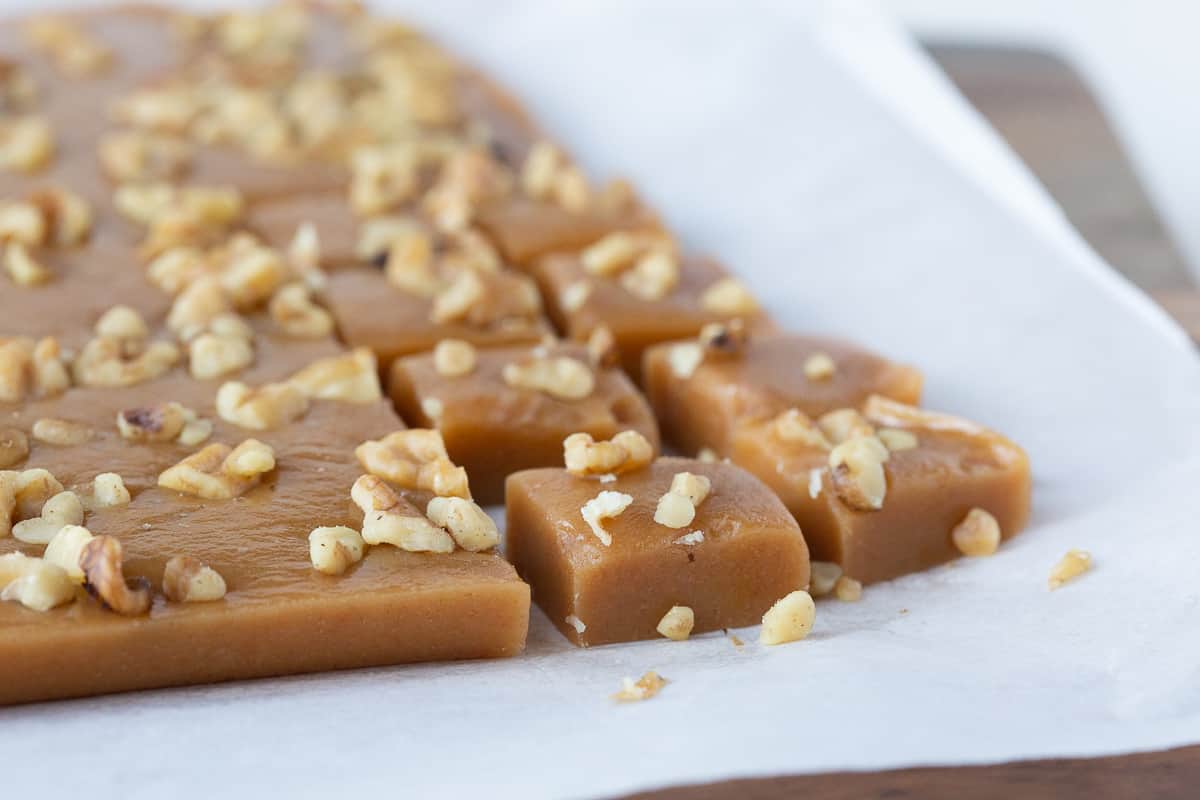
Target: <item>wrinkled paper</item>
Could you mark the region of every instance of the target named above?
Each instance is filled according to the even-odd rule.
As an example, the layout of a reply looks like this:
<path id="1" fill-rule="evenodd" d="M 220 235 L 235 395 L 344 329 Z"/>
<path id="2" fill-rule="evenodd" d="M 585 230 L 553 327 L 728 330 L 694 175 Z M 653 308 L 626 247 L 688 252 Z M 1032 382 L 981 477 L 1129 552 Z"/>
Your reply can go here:
<path id="1" fill-rule="evenodd" d="M 1200 535 L 1197 359 L 1179 329 L 1083 246 L 1042 193 L 910 46 L 867 5 L 707 2 L 510 2 L 395 4 L 514 89 L 595 174 L 629 174 L 689 244 L 727 260 L 790 329 L 847 336 L 926 371 L 926 405 L 966 416 L 1002 430 L 1029 450 L 1035 473 L 1035 514 L 1029 529 L 992 558 L 966 561 L 866 589 L 861 603 L 820 602 L 812 637 L 788 646 L 760 648 L 755 628 L 736 631 L 744 647 L 722 634 L 576 650 L 535 610 L 526 655 L 506 661 L 397 667 L 128 695 L 0 710 L 0 751 L 13 797 L 53 785 L 56 793 L 142 797 L 275 796 L 380 796 L 593 797 L 673 784 L 800 772 L 1000 761 L 1034 756 L 1099 755 L 1200 741 Z M 1047 591 L 1047 572 L 1072 547 L 1092 551 L 1095 570 L 1058 592 Z M 617 705 L 610 698 L 622 679 L 650 669 L 671 680 L 650 702 Z"/>

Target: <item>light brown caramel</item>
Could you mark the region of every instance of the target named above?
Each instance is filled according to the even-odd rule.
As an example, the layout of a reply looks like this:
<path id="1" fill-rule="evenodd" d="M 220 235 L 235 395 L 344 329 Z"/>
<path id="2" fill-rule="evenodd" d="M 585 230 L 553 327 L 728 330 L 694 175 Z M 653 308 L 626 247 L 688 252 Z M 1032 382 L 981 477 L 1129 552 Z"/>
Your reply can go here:
<path id="1" fill-rule="evenodd" d="M 586 432 L 598 439 L 607 439 L 624 430 L 636 430 L 646 436 L 657 451 L 659 430 L 646 402 L 620 369 L 587 367 L 594 373 L 595 387 L 586 397 L 575 399 L 554 396 L 543 391 L 510 386 L 502 377 L 506 366 L 535 358 L 534 352 L 548 358 L 569 357 L 587 365 L 587 351 L 576 345 L 558 345 L 550 347 L 514 347 L 478 350 L 476 368 L 462 376 L 439 375 L 431 355 L 410 356 L 394 362 L 390 375 L 390 392 L 399 412 L 414 427 L 436 427 L 442 432 L 451 460 L 467 468 L 474 496 L 482 503 L 503 503 L 505 477 L 520 470 L 563 463 L 563 440 L 572 433 Z M 428 401 L 434 400 L 442 413 L 437 420 L 428 415 Z"/>
<path id="2" fill-rule="evenodd" d="M 537 603 L 568 639 L 580 646 L 653 638 L 664 615 L 675 605 L 693 609 L 696 633 L 759 623 L 763 613 L 784 595 L 809 585 L 808 550 L 798 527 L 779 500 L 757 479 L 734 465 L 662 457 L 647 468 L 619 475 L 614 481 L 602 482 L 593 477 L 575 477 L 559 467 L 515 473 L 507 480 L 507 555 L 530 585 Z M 680 471 L 709 477 L 712 490 L 696 509 L 693 521 L 683 528 L 670 528 L 654 521 L 658 503 Z M 581 515 L 581 507 L 604 491 L 628 494 L 633 502 L 618 515 L 603 522 L 612 544 L 604 545 Z"/>

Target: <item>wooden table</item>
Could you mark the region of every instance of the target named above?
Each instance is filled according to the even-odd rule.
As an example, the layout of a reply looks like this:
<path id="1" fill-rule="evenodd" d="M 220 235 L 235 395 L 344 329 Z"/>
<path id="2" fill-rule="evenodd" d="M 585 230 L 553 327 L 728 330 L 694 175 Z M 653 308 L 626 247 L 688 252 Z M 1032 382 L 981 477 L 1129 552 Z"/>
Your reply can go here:
<path id="1" fill-rule="evenodd" d="M 929 49 L 969 101 L 976 106 L 1033 170 L 1074 224 L 1102 257 L 1158 300 L 1200 342 L 1200 293 L 1142 188 L 1109 123 L 1087 87 L 1070 66 L 1051 54 L 1034 50 L 930 44 Z M 1052 759 L 972 767 L 930 767 L 874 772 L 821 774 L 732 781 L 698 786 L 678 787 L 631 796 L 631 800 L 849 800 L 923 798 L 943 800 L 1058 800 L 1062 798 L 1162 800 L 1200 799 L 1200 745 L 1158 752 L 1091 759 Z"/>

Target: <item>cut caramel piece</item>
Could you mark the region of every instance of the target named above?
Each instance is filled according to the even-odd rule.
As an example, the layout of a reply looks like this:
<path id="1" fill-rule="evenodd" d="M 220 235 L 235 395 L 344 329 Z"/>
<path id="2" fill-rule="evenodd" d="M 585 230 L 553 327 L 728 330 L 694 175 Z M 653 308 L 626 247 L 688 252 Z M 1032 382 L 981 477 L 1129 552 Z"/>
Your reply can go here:
<path id="1" fill-rule="evenodd" d="M 678 606 L 692 609 L 692 633 L 756 624 L 779 598 L 809 584 L 808 552 L 798 526 L 778 499 L 757 479 L 734 465 L 663 457 L 646 468 L 620 475 L 611 482 L 575 476 L 560 468 L 531 470 L 512 475 L 507 482 L 507 556 L 530 584 L 541 607 L 567 638 L 579 646 L 654 638 L 669 611 Z M 669 492 L 679 472 L 708 478 L 712 491 L 697 507 L 690 528 L 703 536 L 681 536 L 681 531 L 653 521 L 659 498 Z M 629 506 L 602 521 L 610 544 L 595 535 L 581 510 L 602 491 L 632 497 Z"/>
<path id="2" fill-rule="evenodd" d="M 693 342 L 663 344 L 645 353 L 644 385 L 666 439 L 684 452 L 695 453 L 706 447 L 728 456 L 732 430 L 743 419 L 772 417 L 791 408 L 813 418 L 836 409 L 859 406 L 869 395 L 878 394 L 907 403 L 919 402 L 922 380 L 916 369 L 896 364 L 849 343 L 831 339 L 778 334 L 755 335 L 752 331 L 740 345 L 730 349 L 719 339 L 705 347 Z M 834 363 L 833 371 L 820 370 L 820 377 L 811 377 L 805 365 L 819 355 Z M 680 350 L 687 347 L 699 359 L 690 372 L 680 372 Z"/>
<path id="3" fill-rule="evenodd" d="M 654 453 L 658 448 L 657 426 L 644 399 L 619 369 L 587 366 L 585 350 L 577 345 L 558 345 L 554 347 L 479 349 L 474 369 L 468 374 L 447 376 L 439 373 L 434 355 L 409 356 L 393 363 L 389 390 L 399 412 L 413 427 L 440 429 L 451 461 L 466 468 L 475 499 L 484 505 L 502 501 L 505 476 L 522 469 L 563 464 L 565 438 L 580 432 L 598 439 L 609 439 L 623 431 L 637 431 L 647 439 Z M 592 385 L 587 395 L 578 396 L 557 386 L 508 380 L 514 365 L 541 363 L 553 364 L 558 359 L 568 359 L 576 366 L 556 376 L 572 382 L 578 370 L 587 371 Z"/>

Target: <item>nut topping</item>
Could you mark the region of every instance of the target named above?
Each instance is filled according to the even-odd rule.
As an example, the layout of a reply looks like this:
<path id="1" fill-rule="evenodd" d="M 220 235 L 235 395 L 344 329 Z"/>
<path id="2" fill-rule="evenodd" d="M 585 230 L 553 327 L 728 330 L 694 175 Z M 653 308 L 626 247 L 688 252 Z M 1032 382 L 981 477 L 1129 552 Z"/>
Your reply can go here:
<path id="1" fill-rule="evenodd" d="M 917 448 L 919 444 L 917 436 L 910 431 L 896 428 L 880 428 L 877 435 L 890 452 L 895 452 Z"/>
<path id="2" fill-rule="evenodd" d="M 963 555 L 976 557 L 993 555 L 998 549 L 1001 539 L 1001 532 L 998 521 L 986 510 L 977 507 L 971 509 L 961 522 L 952 530 L 951 537 L 953 544 Z"/>
<path id="3" fill-rule="evenodd" d="M 54 155 L 55 149 L 54 137 L 49 123 L 43 118 L 32 116 L 23 116 L 0 121 L 0 169 L 25 173 L 37 172 L 49 164 Z"/>
<path id="4" fill-rule="evenodd" d="M 655 522 L 664 526 L 677 529 L 690 525 L 695 517 L 696 509 L 707 497 L 711 489 L 711 481 L 705 476 L 682 471 L 674 476 L 669 490 L 660 497 L 654 517 Z"/>
<path id="5" fill-rule="evenodd" d="M 861 599 L 862 593 L 862 586 L 861 582 L 846 575 L 841 575 L 834 584 L 834 594 L 840 601 L 847 602 L 856 602 Z"/>
<path id="6" fill-rule="evenodd" d="M 875 435 L 875 429 L 859 412 L 853 409 L 846 408 L 829 412 L 821 416 L 817 421 L 818 426 L 829 442 L 836 445 L 855 437 L 870 437 Z"/>
<path id="7" fill-rule="evenodd" d="M 81 552 L 79 563 L 85 577 L 84 588 L 105 607 L 123 616 L 139 616 L 149 612 L 152 600 L 152 594 L 149 582 L 143 577 L 127 582 L 122 572 L 123 550 L 119 541 L 112 536 L 102 535 L 93 538 L 85 544 Z"/>
<path id="8" fill-rule="evenodd" d="M 64 526 L 82 524 L 84 517 L 83 505 L 77 495 L 69 491 L 62 491 L 45 501 L 41 510 L 40 517 L 26 519 L 12 526 L 12 537 L 29 544 L 48 544 Z"/>
<path id="9" fill-rule="evenodd" d="M 23 287 L 31 287 L 40 286 L 50 282 L 55 278 L 54 273 L 31 255 L 25 245 L 17 241 L 10 241 L 4 249 L 4 265 L 14 283 Z"/>
<path id="10" fill-rule="evenodd" d="M 590 434 L 581 432 L 572 434 L 564 439 L 564 463 L 569 473 L 579 476 L 617 474 L 633 471 L 649 464 L 654 455 L 653 445 L 640 432 L 630 430 L 620 432 L 608 441 L 596 442 Z"/>
<path id="11" fill-rule="evenodd" d="M 117 473 L 108 472 L 97 475 L 93 480 L 91 504 L 91 508 L 109 508 L 128 504 L 131 500 L 131 496 L 121 476 Z"/>
<path id="12" fill-rule="evenodd" d="M 827 595 L 833 592 L 838 581 L 842 576 L 842 569 L 840 565 L 834 562 L 813 561 L 810 565 L 811 569 L 809 591 L 812 597 L 819 597 Z"/>
<path id="13" fill-rule="evenodd" d="M 234 381 L 223 384 L 217 392 L 215 404 L 218 415 L 224 420 L 240 427 L 255 430 L 269 430 L 281 427 L 304 415 L 309 408 L 309 400 L 299 388 L 290 383 L 270 383 L 253 389 L 243 383 Z"/>
<path id="14" fill-rule="evenodd" d="M 315 570 L 330 575 L 341 575 L 352 565 L 361 561 L 364 553 L 365 543 L 359 532 L 345 526 L 316 527 L 309 535 L 310 559 Z"/>
<path id="15" fill-rule="evenodd" d="M 25 433 L 19 429 L 11 427 L 0 427 L 0 469 L 7 469 L 20 463 L 26 459 L 29 453 L 29 443 Z"/>
<path id="16" fill-rule="evenodd" d="M 795 443 L 824 450 L 830 450 L 832 446 L 818 426 L 802 412 L 798 409 L 792 408 L 783 412 L 774 419 L 772 424 L 775 437 L 784 442 Z"/>
<path id="17" fill-rule="evenodd" d="M 701 296 L 700 304 L 703 309 L 713 313 L 732 316 L 752 314 L 758 311 L 758 303 L 748 289 L 736 279 L 727 277 L 719 280 L 708 287 Z"/>
<path id="18" fill-rule="evenodd" d="M 1090 570 L 1093 564 L 1092 556 L 1088 551 L 1073 549 L 1066 553 L 1051 571 L 1048 582 L 1049 589 L 1053 591 L 1059 588 Z"/>
<path id="19" fill-rule="evenodd" d="M 648 671 L 635 681 L 631 678 L 623 678 L 621 690 L 613 695 L 613 699 L 619 702 L 636 702 L 653 698 L 667 684 L 667 680 L 654 671 Z"/>
<path id="20" fill-rule="evenodd" d="M 617 517 L 634 501 L 631 495 L 613 491 L 601 491 L 596 497 L 588 501 L 581 509 L 582 516 L 599 540 L 606 546 L 610 546 L 612 542 L 612 537 L 604 527 L 604 520 Z"/>
<path id="21" fill-rule="evenodd" d="M 140 407 L 122 410 L 117 416 L 117 427 L 122 437 L 128 440 L 137 442 L 154 441 L 171 441 L 177 438 L 183 430 L 186 420 L 184 407 L 174 401 L 150 407 Z"/>
<path id="22" fill-rule="evenodd" d="M 459 497 L 433 497 L 427 505 L 426 515 L 431 522 L 447 530 L 459 547 L 472 552 L 481 552 L 499 545 L 499 533 L 495 522 L 473 501 Z"/>
<path id="23" fill-rule="evenodd" d="M 83 549 L 94 537 L 88 529 L 80 525 L 66 525 L 60 529 L 47 545 L 43 557 L 45 561 L 63 569 L 74 582 L 83 583 L 85 576 L 80 561 Z"/>
<path id="24" fill-rule="evenodd" d="M 222 576 L 213 569 L 195 558 L 184 556 L 174 556 L 166 563 L 163 578 L 163 593 L 169 601 L 178 603 L 197 602 L 209 602 L 222 599 L 226 593 L 226 584 Z"/>
<path id="25" fill-rule="evenodd" d="M 883 464 L 888 460 L 888 452 L 879 439 L 873 436 L 856 436 L 845 441 L 833 448 L 828 459 L 834 490 L 842 501 L 852 508 L 859 510 L 878 510 L 882 507 L 888 488 Z"/>
<path id="26" fill-rule="evenodd" d="M 476 349 L 471 343 L 456 339 L 443 339 L 436 344 L 433 353 L 433 365 L 436 372 L 440 375 L 446 377 L 460 377 L 471 373 L 475 368 L 477 361 Z"/>
<path id="27" fill-rule="evenodd" d="M 347 354 L 317 360 L 295 373 L 289 380 L 310 398 L 340 400 L 353 403 L 369 403 L 381 399 L 382 393 L 379 382 L 376 359 L 373 353 L 367 348 L 358 348 Z"/>
<path id="28" fill-rule="evenodd" d="M 681 380 L 686 380 L 691 378 L 704 359 L 705 355 L 704 349 L 698 342 L 682 342 L 670 346 L 668 353 L 668 360 L 672 373 Z"/>
<path id="29" fill-rule="evenodd" d="M 333 317 L 328 311 L 314 303 L 308 287 L 300 283 L 293 283 L 280 288 L 271 299 L 269 305 L 269 312 L 274 322 L 286 335 L 298 338 L 322 338 L 331 334 L 334 326 Z"/>
<path id="30" fill-rule="evenodd" d="M 836 365 L 832 357 L 825 353 L 815 353 L 806 359 L 803 366 L 805 376 L 810 380 L 818 382 L 826 381 L 833 377 L 836 371 Z"/>
<path id="31" fill-rule="evenodd" d="M 250 438 L 233 449 L 222 443 L 214 443 L 190 455 L 160 474 L 157 482 L 160 487 L 207 499 L 230 499 L 242 495 L 261 482 L 262 475 L 275 468 L 274 451 L 267 445 Z"/>
<path id="32" fill-rule="evenodd" d="M 92 436 L 92 430 L 87 426 L 83 424 L 66 420 L 50 418 L 41 418 L 34 422 L 31 430 L 31 434 L 35 440 L 48 444 L 59 446 L 75 446 L 86 443 Z"/>
<path id="33" fill-rule="evenodd" d="M 790 593 L 779 600 L 764 614 L 759 640 L 766 645 L 775 645 L 805 639 L 811 631 L 815 620 L 816 608 L 811 596 L 806 591 L 798 590 Z"/>
<path id="34" fill-rule="evenodd" d="M 364 513 L 362 536 L 364 541 L 371 545 L 387 543 L 409 552 L 425 552 L 448 553 L 453 552 L 456 543 L 449 533 L 431 522 L 410 501 L 398 495 L 381 479 L 372 475 L 364 475 L 357 479 L 351 490 L 352 499 Z"/>
<path id="35" fill-rule="evenodd" d="M 577 400 L 589 396 L 595 388 L 595 378 L 590 366 L 576 359 L 565 356 L 526 359 L 525 361 L 506 364 L 501 375 L 507 385 L 514 388 L 539 391 L 561 400 Z"/>
<path id="36" fill-rule="evenodd" d="M 657 631 L 666 638 L 677 641 L 683 641 L 688 639 L 694 627 L 695 622 L 693 609 L 686 606 L 673 606 L 662 618 L 656 627 Z"/>
<path id="37" fill-rule="evenodd" d="M 406 429 L 387 435 L 383 439 L 364 442 L 355 449 L 355 456 L 368 472 L 404 488 L 430 491 L 439 496 L 453 496 L 470 499 L 467 471 L 450 461 L 440 431 L 428 429 Z"/>
<path id="38" fill-rule="evenodd" d="M 62 568 L 43 559 L 29 557 L 17 551 L 0 556 L 0 601 L 15 601 L 34 611 L 44 612 L 72 601 L 75 597 L 75 584 Z"/>

